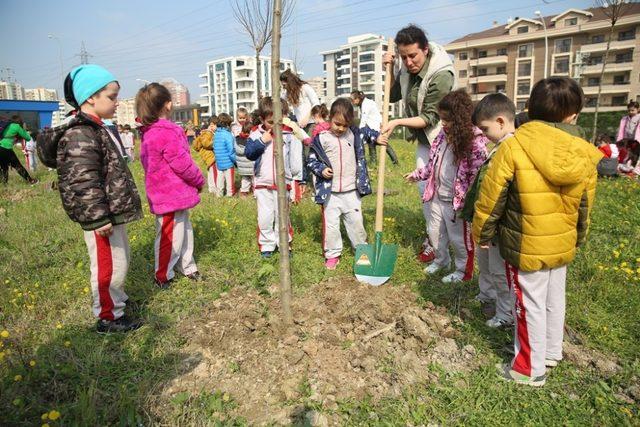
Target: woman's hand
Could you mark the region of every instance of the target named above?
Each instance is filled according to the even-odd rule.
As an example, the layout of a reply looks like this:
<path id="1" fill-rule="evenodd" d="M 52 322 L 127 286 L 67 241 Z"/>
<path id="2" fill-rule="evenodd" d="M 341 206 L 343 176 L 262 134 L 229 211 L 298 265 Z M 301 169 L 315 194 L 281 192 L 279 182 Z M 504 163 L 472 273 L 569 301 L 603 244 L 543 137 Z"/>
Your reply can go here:
<path id="1" fill-rule="evenodd" d="M 381 128 L 380 132 L 381 136 L 383 134 L 387 136 L 388 137 L 394 130 L 398 125 L 397 119 L 396 121 L 395 119 L 390 121 L 385 125 Z"/>
<path id="2" fill-rule="evenodd" d="M 414 183 L 418 181 L 418 179 L 417 178 L 413 176 L 413 172 L 410 172 L 403 175 L 403 177 L 407 183 Z"/>
<path id="3" fill-rule="evenodd" d="M 390 63 L 393 64 L 393 63 L 395 59 L 395 54 L 387 51 L 383 56 L 383 66 L 385 66 Z"/>
<path id="4" fill-rule="evenodd" d="M 322 172 L 322 176 L 326 179 L 331 179 L 333 176 L 333 172 L 331 168 L 325 168 Z"/>

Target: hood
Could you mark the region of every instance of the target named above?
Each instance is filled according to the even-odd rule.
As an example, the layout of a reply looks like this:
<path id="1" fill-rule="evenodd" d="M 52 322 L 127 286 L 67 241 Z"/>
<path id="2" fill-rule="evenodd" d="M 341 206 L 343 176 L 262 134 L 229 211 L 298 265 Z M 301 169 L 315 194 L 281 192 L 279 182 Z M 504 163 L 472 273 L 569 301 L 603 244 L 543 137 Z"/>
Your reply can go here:
<path id="1" fill-rule="evenodd" d="M 580 134 L 581 129 L 573 125 L 550 123 L 539 121 L 531 121 L 518 128 L 514 135 L 515 139 L 541 174 L 554 185 L 562 186 L 575 184 L 583 181 L 591 176 L 599 161 L 602 157 L 602 153 L 589 143 L 577 135 Z"/>
<path id="2" fill-rule="evenodd" d="M 166 129 L 173 130 L 177 127 L 180 128 L 176 124 L 169 120 L 161 118 L 155 122 L 149 125 L 143 125 L 139 127 L 139 131 L 143 134 L 152 130 L 161 129 Z"/>
<path id="3" fill-rule="evenodd" d="M 98 128 L 101 126 L 82 113 L 79 113 L 61 125 L 54 128 L 51 128 L 44 130 L 37 136 L 36 149 L 38 156 L 44 165 L 51 168 L 56 168 L 57 164 L 57 154 L 59 142 L 68 130 L 74 127 L 86 125 Z"/>

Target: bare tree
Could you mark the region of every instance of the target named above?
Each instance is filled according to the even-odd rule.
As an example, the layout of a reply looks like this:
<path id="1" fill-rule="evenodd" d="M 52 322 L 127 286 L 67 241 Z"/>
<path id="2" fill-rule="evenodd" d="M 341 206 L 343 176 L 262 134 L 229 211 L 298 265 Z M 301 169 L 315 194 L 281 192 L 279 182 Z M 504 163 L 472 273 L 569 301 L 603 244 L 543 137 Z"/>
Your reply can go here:
<path id="1" fill-rule="evenodd" d="M 272 39 L 274 15 L 274 0 L 232 0 L 231 4 L 234 16 L 244 33 L 248 35 L 250 39 L 251 45 L 255 53 L 256 68 L 257 100 L 261 98 L 262 75 L 261 74 L 260 55 L 262 51 Z M 291 19 L 295 4 L 294 0 L 283 0 L 281 12 L 281 24 L 279 28 L 281 29 L 287 26 Z"/>
<path id="2" fill-rule="evenodd" d="M 606 66 L 608 62 L 608 57 L 615 27 L 620 18 L 626 13 L 631 2 L 627 0 L 596 0 L 596 7 L 603 7 L 603 12 L 609 19 L 610 25 L 606 48 L 603 60 L 601 73 L 599 81 L 594 116 L 592 136 L 591 140 L 595 143 L 597 132 L 598 114 L 602 88 Z"/>

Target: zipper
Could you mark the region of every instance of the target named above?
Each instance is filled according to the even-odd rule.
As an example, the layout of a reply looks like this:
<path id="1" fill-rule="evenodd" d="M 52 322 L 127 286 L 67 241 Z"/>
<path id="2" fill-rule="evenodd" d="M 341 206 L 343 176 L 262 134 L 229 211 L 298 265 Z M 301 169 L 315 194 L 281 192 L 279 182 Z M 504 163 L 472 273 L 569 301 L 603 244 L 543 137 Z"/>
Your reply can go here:
<path id="1" fill-rule="evenodd" d="M 338 136 L 339 154 L 340 169 L 339 186 L 339 192 L 342 192 L 342 186 L 343 168 L 342 149 L 342 142 L 340 138 Z"/>

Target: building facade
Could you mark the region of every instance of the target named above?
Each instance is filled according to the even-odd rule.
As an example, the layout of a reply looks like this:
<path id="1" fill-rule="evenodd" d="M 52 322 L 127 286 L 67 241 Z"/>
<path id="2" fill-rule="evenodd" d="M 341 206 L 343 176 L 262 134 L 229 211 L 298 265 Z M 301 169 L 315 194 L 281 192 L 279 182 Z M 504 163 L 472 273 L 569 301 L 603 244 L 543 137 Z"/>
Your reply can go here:
<path id="1" fill-rule="evenodd" d="M 382 64 L 382 57 L 389 47 L 387 41 L 383 36 L 372 34 L 363 34 L 347 38 L 347 43 L 334 50 L 320 52 L 323 57 L 323 67 L 325 74 L 325 82 L 323 94 L 325 100 L 329 104 L 338 97 L 347 96 L 354 90 L 360 90 L 369 98 L 375 101 L 381 110 L 383 103 L 385 71 Z M 393 115 L 393 106 L 390 111 Z"/>
<path id="2" fill-rule="evenodd" d="M 324 87 L 324 81 L 325 81 L 324 77 L 311 77 L 313 78 L 306 79 L 306 81 L 316 93 L 321 103 L 326 103 L 324 92 L 325 92 Z"/>
<path id="3" fill-rule="evenodd" d="M 25 89 L 25 100 L 42 101 L 58 101 L 57 91 L 54 89 L 49 89 L 41 87 L 39 88 L 29 89 Z"/>
<path id="4" fill-rule="evenodd" d="M 488 93 L 503 92 L 514 101 L 518 109 L 523 109 L 534 83 L 546 76 L 565 76 L 574 78 L 582 85 L 586 100 L 585 112 L 594 111 L 610 26 L 610 21 L 601 7 L 582 10 L 570 9 L 556 15 L 533 19 L 517 18 L 506 25 L 496 25 L 492 28 L 481 32 L 467 35 L 446 45 L 446 50 L 454 56 L 454 66 L 459 87 L 466 87 L 474 101 L 479 101 Z M 625 14 L 617 23 L 612 39 L 604 75 L 599 110 L 604 111 L 624 110 L 629 100 L 640 100 L 640 3 L 630 3 Z"/>
<path id="5" fill-rule="evenodd" d="M 172 78 L 168 78 L 160 81 L 159 83 L 166 87 L 169 91 L 171 93 L 172 103 L 174 107 L 184 107 L 190 105 L 190 94 L 188 88 L 184 85 Z"/>
<path id="6" fill-rule="evenodd" d="M 207 71 L 199 76 L 205 80 L 200 86 L 204 91 L 199 102 L 207 110 L 202 114 L 207 117 L 225 112 L 234 115 L 237 108 L 243 107 L 250 111 L 256 109 L 258 104 L 257 87 L 257 77 L 255 56 L 234 56 L 207 62 L 206 67 Z M 271 58 L 263 55 L 260 59 L 261 85 L 261 96 L 267 96 L 271 95 Z M 282 71 L 289 69 L 295 70 L 293 61 L 286 59 L 281 59 L 280 67 Z"/>
<path id="7" fill-rule="evenodd" d="M 133 96 L 132 98 L 122 99 L 118 99 L 118 104 L 115 115 L 112 120 L 118 124 L 123 125 L 127 124 L 131 126 L 131 127 L 135 127 L 136 122 L 135 121 L 136 116 L 137 116 L 135 108 L 135 99 Z"/>
<path id="8" fill-rule="evenodd" d="M 0 81 L 0 99 L 11 100 L 23 100 L 26 98 L 25 89 L 19 84 L 15 82 L 11 81 L 6 81 L 2 80 L 4 81 Z"/>

